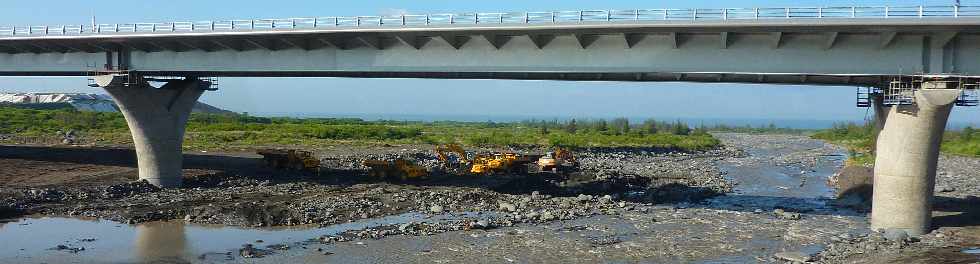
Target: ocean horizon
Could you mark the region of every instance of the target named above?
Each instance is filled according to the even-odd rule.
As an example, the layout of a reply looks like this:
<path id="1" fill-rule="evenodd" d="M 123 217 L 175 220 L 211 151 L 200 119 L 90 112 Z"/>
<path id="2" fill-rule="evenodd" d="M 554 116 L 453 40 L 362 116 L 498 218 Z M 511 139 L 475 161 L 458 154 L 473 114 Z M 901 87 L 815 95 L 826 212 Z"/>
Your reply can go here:
<path id="1" fill-rule="evenodd" d="M 530 120 L 549 120 L 568 121 L 572 119 L 582 120 L 611 119 L 620 117 L 608 116 L 574 117 L 562 116 L 530 115 L 462 115 L 440 114 L 391 114 L 369 113 L 306 113 L 284 112 L 264 112 L 262 113 L 249 113 L 254 116 L 273 117 L 316 118 L 356 118 L 368 121 L 388 120 L 393 121 L 412 121 L 427 122 L 446 121 L 469 122 L 516 122 Z M 649 118 L 667 122 L 680 121 L 693 126 L 705 125 L 710 126 L 718 125 L 763 127 L 772 124 L 781 128 L 810 129 L 820 129 L 829 128 L 838 123 L 863 123 L 863 120 L 816 120 L 792 119 L 710 118 L 670 117 L 626 117 L 633 123 L 640 123 Z"/>

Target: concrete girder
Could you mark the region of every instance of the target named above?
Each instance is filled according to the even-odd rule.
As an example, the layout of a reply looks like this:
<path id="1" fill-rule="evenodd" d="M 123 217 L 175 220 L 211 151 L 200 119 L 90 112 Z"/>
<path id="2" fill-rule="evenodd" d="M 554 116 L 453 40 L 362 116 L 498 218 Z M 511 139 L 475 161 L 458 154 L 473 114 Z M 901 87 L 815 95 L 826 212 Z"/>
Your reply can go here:
<path id="1" fill-rule="evenodd" d="M 824 43 L 823 49 L 825 50 L 829 50 L 833 48 L 837 41 L 839 36 L 839 32 L 828 32 L 830 33 L 826 33 L 826 40 Z"/>
<path id="2" fill-rule="evenodd" d="M 447 35 L 440 35 L 436 37 L 438 38 L 445 42 L 454 48 L 458 50 L 462 48 L 462 46 L 466 44 L 471 38 L 470 36 L 462 36 L 446 34 Z"/>
<path id="3" fill-rule="evenodd" d="M 75 47 L 70 44 L 63 44 L 61 43 L 57 44 L 53 44 L 53 43 L 50 45 L 58 48 L 65 51 L 61 53 L 81 52 L 84 52 L 84 50 Z"/>
<path id="4" fill-rule="evenodd" d="M 873 186 L 873 200 L 871 216 L 871 227 L 876 230 L 885 230 L 890 229 L 901 230 L 912 236 L 919 236 L 929 232 L 931 225 L 931 214 L 936 172 L 940 146 L 949 115 L 955 101 L 961 93 L 958 89 L 947 89 L 939 86 L 947 83 L 928 83 L 923 83 L 923 88 L 915 93 L 915 104 L 886 107 L 875 105 L 888 113 L 876 114 L 879 119 L 884 119 L 883 129 L 879 132 L 876 144 L 876 155 Z"/>
<path id="5" fill-rule="evenodd" d="M 188 48 L 186 49 L 180 49 L 184 51 L 201 50 L 206 52 L 210 52 L 209 50 L 204 48 L 200 45 L 192 42 L 188 40 L 183 40 L 178 38 L 173 41 L 179 46 L 182 46 Z"/>
<path id="6" fill-rule="evenodd" d="M 290 47 L 293 48 L 297 49 L 310 50 L 309 46 L 299 40 L 291 39 L 292 38 L 287 38 L 283 37 L 285 38 L 277 38 L 278 42 L 284 43 Z"/>
<path id="7" fill-rule="evenodd" d="M 879 36 L 880 42 L 879 47 L 880 49 L 884 49 L 891 45 L 894 41 L 897 35 L 897 32 L 882 32 Z"/>
<path id="8" fill-rule="evenodd" d="M 680 47 L 681 43 L 681 42 L 679 39 L 678 33 L 674 32 L 670 32 L 669 34 L 668 32 L 668 36 L 670 43 L 672 49 L 677 49 Z"/>
<path id="9" fill-rule="evenodd" d="M 496 49 L 501 49 L 506 43 L 510 41 L 512 37 L 511 36 L 494 34 L 488 33 L 484 33 L 486 34 L 481 34 L 482 38 L 483 38 L 492 46 Z"/>
<path id="10" fill-rule="evenodd" d="M 242 39 L 242 42 L 254 47 L 258 49 L 262 49 L 271 50 L 271 49 L 268 44 L 263 44 L 256 40 L 250 39 Z"/>
<path id="11" fill-rule="evenodd" d="M 154 88 L 144 81 L 125 84 L 127 77 L 123 75 L 104 75 L 96 77 L 96 83 L 105 89 L 115 101 L 126 119 L 132 135 L 138 163 L 139 179 L 145 180 L 154 185 L 166 188 L 180 187 L 182 183 L 182 144 L 186 125 L 192 109 L 209 84 L 196 78 L 171 81 L 159 88 Z"/>
<path id="12" fill-rule="evenodd" d="M 420 51 L 427 41 L 427 38 L 422 37 L 418 35 L 412 34 L 396 34 L 392 36 L 396 39 L 395 40 L 405 45 L 413 48 Z"/>
<path id="13" fill-rule="evenodd" d="M 211 38 L 210 43 L 225 50 L 243 51 L 243 49 L 237 48 L 222 41 L 217 39 L 212 39 Z"/>
<path id="14" fill-rule="evenodd" d="M 24 49 L 11 45 L 7 44 L 9 45 L 0 45 L 0 50 L 4 51 L 5 53 L 12 54 L 23 53 Z"/>
<path id="15" fill-rule="evenodd" d="M 733 33 L 727 32 L 722 32 L 719 34 L 720 40 L 720 48 L 723 49 L 729 49 L 727 48 L 731 45 L 730 38 Z"/>
<path id="16" fill-rule="evenodd" d="M 945 73 L 952 72 L 952 69 L 955 56 L 949 56 L 952 52 L 949 48 L 950 44 L 958 36 L 958 32 L 937 32 L 932 34 L 928 38 L 928 43 L 927 50 L 923 51 L 927 54 L 928 62 L 926 65 L 928 73 Z"/>
<path id="17" fill-rule="evenodd" d="M 633 47 L 641 41 L 646 38 L 647 34 L 635 33 L 624 33 L 622 36 L 628 49 Z"/>
<path id="18" fill-rule="evenodd" d="M 145 52 L 150 52 L 151 50 L 146 48 L 137 46 L 132 43 L 126 42 L 118 42 L 117 45 L 130 50 L 133 50 Z"/>
<path id="19" fill-rule="evenodd" d="M 770 33 L 771 41 L 771 48 L 774 49 L 779 49 L 782 45 L 783 40 L 784 36 L 783 32 L 772 32 L 774 33 Z"/>
<path id="20" fill-rule="evenodd" d="M 545 47 L 552 41 L 557 37 L 555 35 L 541 34 L 528 34 L 530 35 L 526 35 L 531 41 L 539 50 L 544 48 Z"/>
<path id="21" fill-rule="evenodd" d="M 154 41 L 146 41 L 145 43 L 150 46 L 154 47 L 156 50 L 157 51 L 166 51 L 168 48 Z"/>
<path id="22" fill-rule="evenodd" d="M 573 36 L 576 40 L 579 45 L 582 49 L 586 49 L 594 43 L 599 37 L 600 36 L 595 35 L 577 34 L 573 34 Z"/>
<path id="23" fill-rule="evenodd" d="M 317 41 L 335 48 L 341 50 L 347 50 L 348 48 L 343 42 L 336 39 L 330 38 L 317 38 Z"/>
<path id="24" fill-rule="evenodd" d="M 357 42 L 357 43 L 371 48 L 377 50 L 382 50 L 386 47 L 384 47 L 382 39 L 377 36 L 358 36 L 353 39 Z"/>

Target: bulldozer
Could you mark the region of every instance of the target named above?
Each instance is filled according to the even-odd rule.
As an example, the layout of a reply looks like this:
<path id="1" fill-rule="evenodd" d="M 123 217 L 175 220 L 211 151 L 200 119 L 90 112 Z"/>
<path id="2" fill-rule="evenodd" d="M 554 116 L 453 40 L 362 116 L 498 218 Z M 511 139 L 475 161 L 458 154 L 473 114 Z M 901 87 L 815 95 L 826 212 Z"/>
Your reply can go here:
<path id="1" fill-rule="evenodd" d="M 410 161 L 403 159 L 392 160 L 394 161 L 376 160 L 365 160 L 361 164 L 370 168 L 369 176 L 378 179 L 393 179 L 405 181 L 410 180 L 418 180 L 427 178 L 428 172 L 424 167 L 417 165 Z"/>
<path id="2" fill-rule="evenodd" d="M 320 166 L 320 161 L 311 151 L 288 149 L 263 149 L 257 151 L 257 154 L 262 155 L 264 162 L 267 167 L 278 169 L 284 169 L 302 171 L 306 171 L 318 174 Z"/>

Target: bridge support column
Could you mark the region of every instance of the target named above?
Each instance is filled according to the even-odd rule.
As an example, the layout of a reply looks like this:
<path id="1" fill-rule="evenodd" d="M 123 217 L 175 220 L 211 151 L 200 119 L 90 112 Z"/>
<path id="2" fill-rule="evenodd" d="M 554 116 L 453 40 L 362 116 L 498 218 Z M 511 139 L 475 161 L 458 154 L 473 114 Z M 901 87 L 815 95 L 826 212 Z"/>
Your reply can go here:
<path id="1" fill-rule="evenodd" d="M 891 229 L 902 230 L 912 236 L 919 236 L 929 232 L 936 171 L 940 145 L 948 118 L 954 103 L 960 93 L 958 89 L 934 89 L 943 87 L 935 87 L 946 83 L 926 83 L 915 95 L 915 105 L 906 105 L 887 107 L 887 114 L 877 116 L 886 118 L 883 128 L 880 132 L 876 144 L 877 151 L 874 170 L 873 199 L 871 218 L 871 225 L 874 230 Z"/>
<path id="2" fill-rule="evenodd" d="M 182 183 L 182 143 L 186 124 L 193 108 L 209 83 L 193 78 L 170 81 L 158 89 L 143 81 L 125 84 L 126 76 L 114 75 L 96 77 L 96 83 L 107 91 L 115 100 L 127 122 L 132 135 L 138 161 L 139 179 L 145 180 L 154 185 L 166 188 L 180 187 Z"/>

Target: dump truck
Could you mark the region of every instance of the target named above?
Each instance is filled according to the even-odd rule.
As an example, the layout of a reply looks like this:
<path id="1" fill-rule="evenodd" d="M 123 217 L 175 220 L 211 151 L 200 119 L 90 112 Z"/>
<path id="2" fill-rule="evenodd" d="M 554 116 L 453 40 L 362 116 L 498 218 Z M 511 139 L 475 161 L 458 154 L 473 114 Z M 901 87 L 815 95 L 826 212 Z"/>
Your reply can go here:
<path id="1" fill-rule="evenodd" d="M 263 149 L 257 151 L 257 154 L 262 155 L 265 165 L 270 168 L 303 171 L 318 173 L 320 166 L 320 160 L 315 156 L 313 152 L 303 150 L 287 149 Z"/>
<path id="2" fill-rule="evenodd" d="M 390 179 L 406 181 L 409 180 L 418 180 L 427 178 L 428 172 L 425 168 L 405 159 L 397 159 L 392 161 L 380 160 L 366 160 L 362 162 L 362 165 L 370 168 L 369 176 L 377 179 L 386 180 Z"/>

